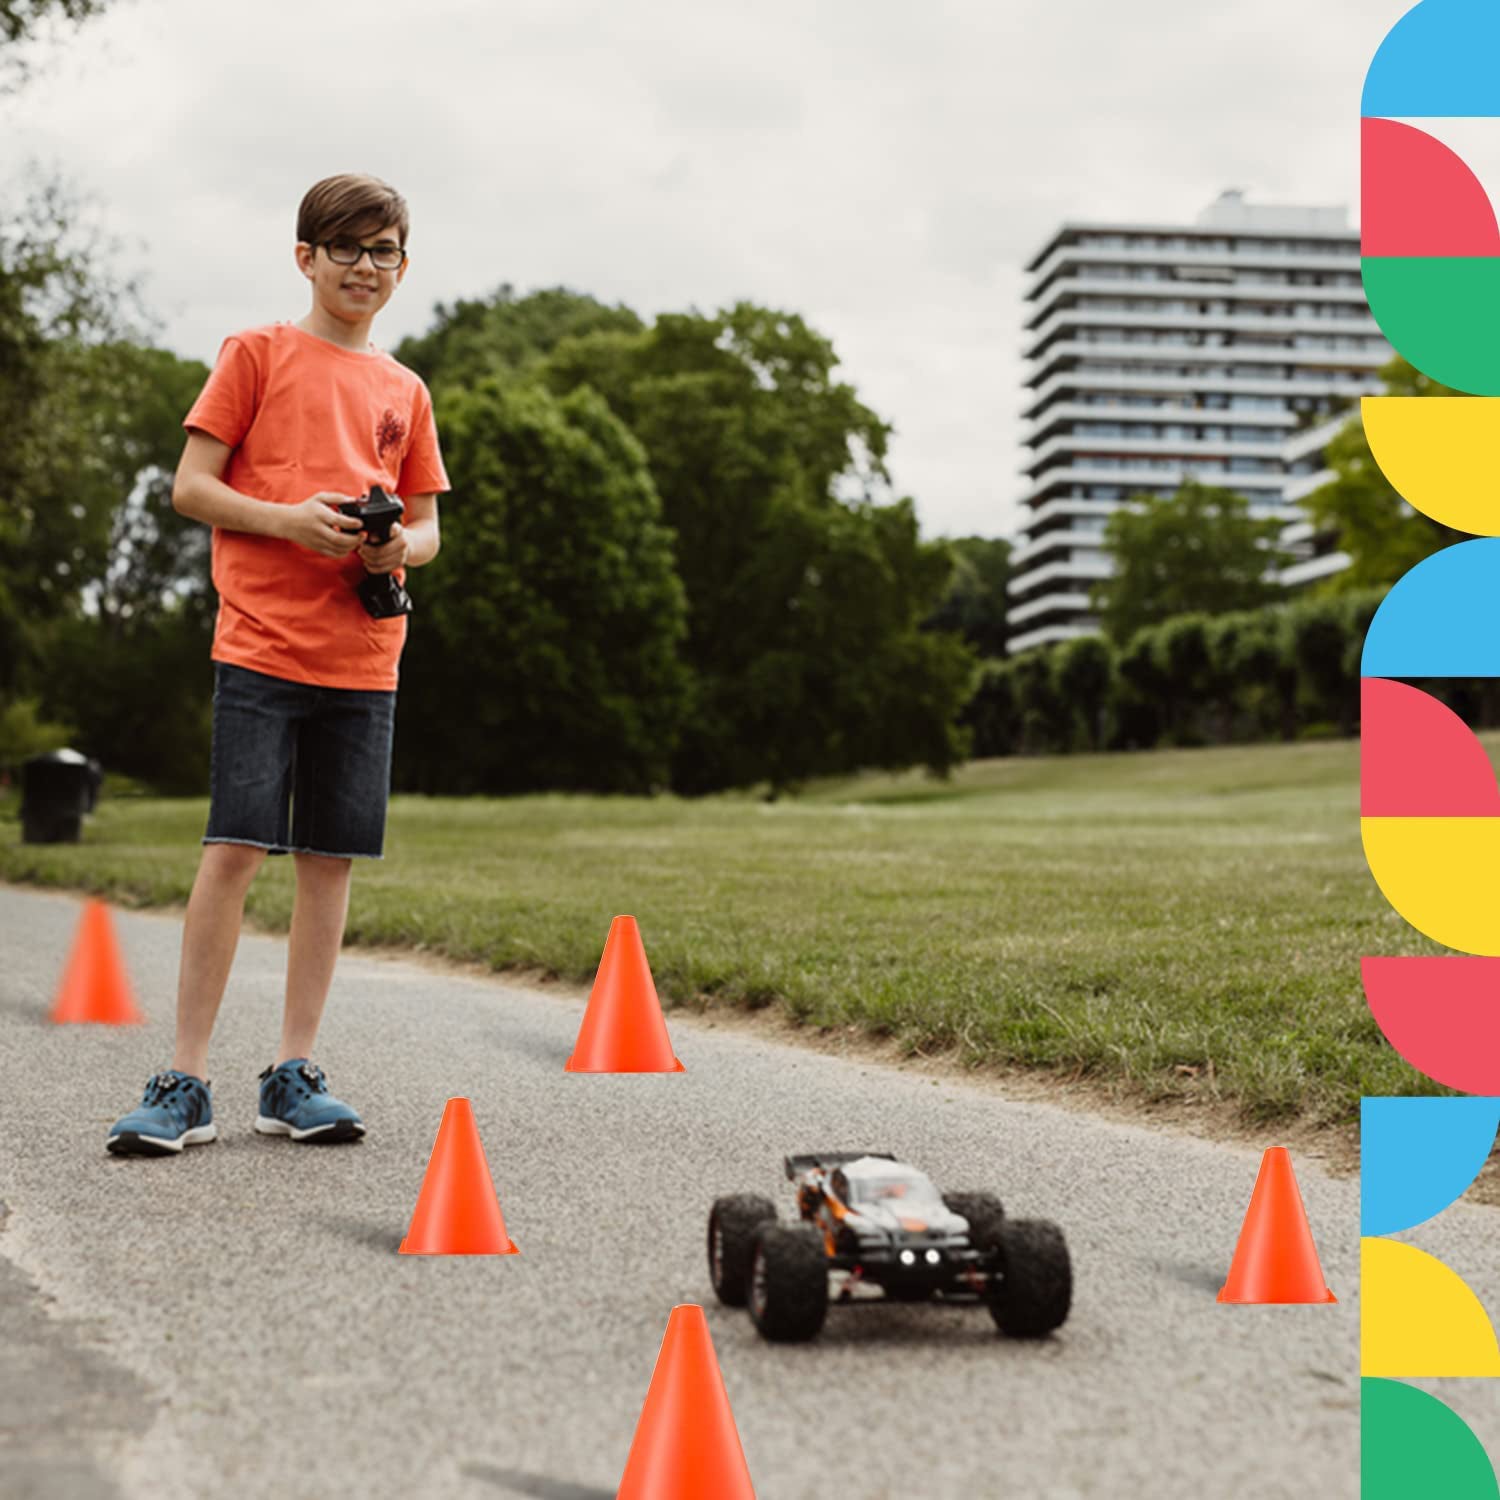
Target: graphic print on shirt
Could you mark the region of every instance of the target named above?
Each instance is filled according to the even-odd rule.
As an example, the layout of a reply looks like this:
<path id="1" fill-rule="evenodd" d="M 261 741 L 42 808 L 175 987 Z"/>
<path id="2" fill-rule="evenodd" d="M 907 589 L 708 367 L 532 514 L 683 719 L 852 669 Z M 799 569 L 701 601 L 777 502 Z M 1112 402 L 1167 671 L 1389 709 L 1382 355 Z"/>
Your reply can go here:
<path id="1" fill-rule="evenodd" d="M 376 432 L 378 456 L 384 461 L 388 450 L 394 450 L 399 454 L 407 432 L 406 424 L 392 408 L 386 408 L 379 421 Z"/>

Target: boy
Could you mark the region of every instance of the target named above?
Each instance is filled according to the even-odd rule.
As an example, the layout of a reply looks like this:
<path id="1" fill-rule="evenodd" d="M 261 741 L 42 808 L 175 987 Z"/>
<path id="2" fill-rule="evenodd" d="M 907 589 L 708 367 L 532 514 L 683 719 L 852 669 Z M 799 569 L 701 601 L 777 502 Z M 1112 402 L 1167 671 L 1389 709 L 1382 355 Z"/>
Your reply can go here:
<path id="1" fill-rule="evenodd" d="M 368 342 L 372 321 L 405 275 L 408 213 L 403 197 L 377 178 L 342 174 L 316 183 L 299 206 L 295 257 L 312 290 L 312 308 L 300 322 L 260 326 L 226 338 L 214 370 L 182 424 L 189 434 L 172 490 L 175 509 L 212 525 L 213 582 L 221 600 L 211 655 L 215 670 L 209 823 L 183 930 L 174 1064 L 149 1080 L 141 1105 L 112 1126 L 106 1149 L 116 1154 L 168 1154 L 216 1138 L 205 1068 L 208 1043 L 232 963 L 248 888 L 265 855 L 292 853 L 297 867 L 283 1026 L 275 1062 L 262 1073 L 256 1131 L 308 1142 L 358 1140 L 366 1129 L 357 1111 L 331 1094 L 321 1070 L 309 1060 L 343 935 L 353 858 L 382 858 L 399 657 L 406 637 L 406 617 L 372 618 L 356 592 L 361 578 L 427 564 L 440 548 L 436 495 L 448 490 L 427 390 L 420 378 Z M 377 485 L 402 497 L 406 515 L 378 548 L 336 507 Z"/>

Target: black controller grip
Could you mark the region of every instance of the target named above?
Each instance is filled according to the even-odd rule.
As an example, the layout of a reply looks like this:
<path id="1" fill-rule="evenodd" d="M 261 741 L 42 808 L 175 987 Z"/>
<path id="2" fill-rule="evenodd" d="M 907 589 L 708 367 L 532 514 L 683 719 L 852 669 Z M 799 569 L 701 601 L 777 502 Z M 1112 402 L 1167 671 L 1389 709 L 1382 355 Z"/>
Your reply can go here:
<path id="1" fill-rule="evenodd" d="M 380 546 L 389 540 L 392 526 L 404 516 L 404 504 L 398 496 L 386 494 L 379 485 L 371 488 L 368 496 L 359 500 L 343 502 L 337 508 L 343 515 L 360 520 L 371 544 Z"/>

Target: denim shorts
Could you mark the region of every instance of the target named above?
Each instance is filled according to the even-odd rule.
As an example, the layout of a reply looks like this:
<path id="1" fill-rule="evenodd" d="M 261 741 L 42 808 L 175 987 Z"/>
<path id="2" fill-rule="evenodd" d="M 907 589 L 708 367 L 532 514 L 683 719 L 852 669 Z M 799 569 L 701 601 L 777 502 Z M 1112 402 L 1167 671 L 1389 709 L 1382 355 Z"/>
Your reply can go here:
<path id="1" fill-rule="evenodd" d="M 270 854 L 309 853 L 341 858 L 382 858 L 394 728 L 395 692 L 325 688 L 283 679 L 215 661 L 209 815 L 204 843 L 239 843 L 266 849 Z"/>

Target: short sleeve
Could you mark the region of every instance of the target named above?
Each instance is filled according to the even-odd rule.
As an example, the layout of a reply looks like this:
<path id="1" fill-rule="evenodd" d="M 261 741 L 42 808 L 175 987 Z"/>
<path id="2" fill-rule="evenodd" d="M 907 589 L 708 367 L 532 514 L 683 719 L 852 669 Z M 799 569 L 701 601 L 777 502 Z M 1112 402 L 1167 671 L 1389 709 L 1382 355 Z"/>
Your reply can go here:
<path id="1" fill-rule="evenodd" d="M 234 448 L 241 444 L 255 417 L 261 388 L 260 373 L 253 353 L 239 337 L 231 335 L 224 340 L 215 367 L 182 424 L 184 428 L 198 428 Z"/>
<path id="2" fill-rule="evenodd" d="M 403 461 L 397 488 L 400 495 L 434 494 L 449 491 L 451 487 L 442 461 L 430 395 L 424 383 L 419 380 L 411 425 L 412 438 Z"/>

